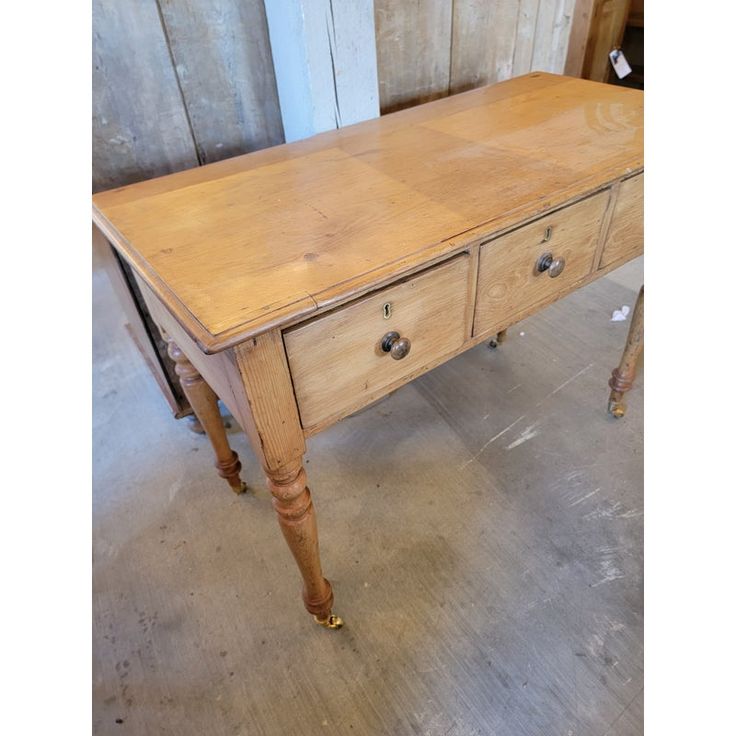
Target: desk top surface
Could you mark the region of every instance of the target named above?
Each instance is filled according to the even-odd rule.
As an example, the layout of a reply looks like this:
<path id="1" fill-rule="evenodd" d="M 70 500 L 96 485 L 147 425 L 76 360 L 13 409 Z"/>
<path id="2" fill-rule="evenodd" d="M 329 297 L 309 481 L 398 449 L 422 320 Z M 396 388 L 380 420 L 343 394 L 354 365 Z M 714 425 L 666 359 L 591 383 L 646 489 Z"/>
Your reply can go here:
<path id="1" fill-rule="evenodd" d="M 477 228 L 488 234 L 530 218 L 643 168 L 643 94 L 639 91 L 543 73 L 533 73 L 317 136 L 95 195 L 92 213 L 97 224 L 205 352 L 215 352 L 278 325 L 288 323 L 374 287 L 452 251 Z"/>

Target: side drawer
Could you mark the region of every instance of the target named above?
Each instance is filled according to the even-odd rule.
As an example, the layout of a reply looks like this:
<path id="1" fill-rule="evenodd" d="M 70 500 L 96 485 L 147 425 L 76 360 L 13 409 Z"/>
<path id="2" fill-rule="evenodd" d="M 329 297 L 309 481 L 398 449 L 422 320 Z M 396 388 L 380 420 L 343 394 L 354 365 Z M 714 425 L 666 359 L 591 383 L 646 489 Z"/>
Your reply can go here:
<path id="1" fill-rule="evenodd" d="M 444 263 L 284 332 L 283 337 L 302 424 L 306 431 L 329 419 L 339 418 L 379 397 L 384 392 L 416 375 L 443 356 L 461 347 L 465 339 L 470 257 L 462 254 Z M 401 356 L 407 344 L 397 345 L 396 358 L 382 348 L 383 337 L 392 332 L 410 341 L 409 352 Z"/>
<path id="2" fill-rule="evenodd" d="M 533 306 L 552 301 L 591 272 L 598 243 L 603 215 L 609 199 L 609 192 L 606 190 L 555 212 L 481 245 L 475 315 L 473 334 L 478 335 L 495 328 L 502 328 L 513 322 L 516 316 Z M 545 255 L 553 265 L 545 271 L 539 271 L 539 265 Z"/>
<path id="3" fill-rule="evenodd" d="M 622 263 L 643 254 L 643 208 L 643 173 L 621 183 L 601 258 L 599 268 L 603 268 L 617 262 Z"/>

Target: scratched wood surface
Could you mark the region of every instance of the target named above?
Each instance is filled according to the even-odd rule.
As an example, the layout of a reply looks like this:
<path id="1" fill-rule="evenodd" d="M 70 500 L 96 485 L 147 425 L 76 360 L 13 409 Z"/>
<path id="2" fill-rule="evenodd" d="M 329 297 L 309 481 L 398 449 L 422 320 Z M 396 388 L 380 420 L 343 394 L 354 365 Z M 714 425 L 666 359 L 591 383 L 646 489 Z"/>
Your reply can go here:
<path id="1" fill-rule="evenodd" d="M 170 57 L 165 34 L 160 21 L 156 0 L 141 0 L 121 3 L 114 0 L 93 0 L 93 186 L 95 190 L 105 189 L 195 166 L 198 162 L 193 138 Z"/>
<path id="2" fill-rule="evenodd" d="M 480 345 L 309 441 L 306 467 L 317 511 L 325 572 L 333 582 L 346 628 L 326 633 L 305 617 L 298 597 L 299 577 L 276 525 L 267 486 L 243 433 L 233 424 L 228 438 L 241 458 L 250 489 L 241 499 L 233 496 L 211 470 L 208 441 L 173 423 L 145 366 L 126 337 L 104 277 L 95 276 L 94 343 L 94 733 L 98 735 L 177 733 L 182 736 L 241 734 L 508 736 L 641 736 L 642 730 L 642 427 L 643 373 L 627 396 L 628 416 L 618 421 L 607 416 L 608 379 L 621 354 L 629 324 L 609 322 L 612 308 L 633 304 L 642 278 L 638 260 L 509 329 L 507 340 L 495 351 Z"/>
<path id="3" fill-rule="evenodd" d="M 487 223 L 487 234 L 519 223 L 640 169 L 643 165 L 643 94 L 638 91 L 543 73 L 520 77 L 308 139 L 159 179 L 97 194 L 94 198 L 94 220 L 203 349 L 215 351 L 375 287 L 454 250 L 451 237 Z"/>

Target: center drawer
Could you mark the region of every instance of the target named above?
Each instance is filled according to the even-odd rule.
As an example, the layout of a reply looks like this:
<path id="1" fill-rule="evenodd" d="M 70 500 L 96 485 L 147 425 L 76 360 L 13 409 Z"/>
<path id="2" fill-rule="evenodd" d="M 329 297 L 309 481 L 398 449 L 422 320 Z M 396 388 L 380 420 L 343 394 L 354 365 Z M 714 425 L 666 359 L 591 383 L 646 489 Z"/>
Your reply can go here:
<path id="1" fill-rule="evenodd" d="M 605 191 L 563 208 L 486 243 L 481 243 L 475 316 L 473 334 L 478 335 L 494 329 L 502 329 L 525 315 L 525 311 L 532 307 L 553 301 L 591 272 L 609 192 Z"/>
<path id="2" fill-rule="evenodd" d="M 384 393 L 429 368 L 432 363 L 462 346 L 466 335 L 467 305 L 470 259 L 466 253 L 451 260 L 284 332 L 284 342 L 303 428 L 308 430 L 329 419 L 338 418 L 378 398 Z"/>

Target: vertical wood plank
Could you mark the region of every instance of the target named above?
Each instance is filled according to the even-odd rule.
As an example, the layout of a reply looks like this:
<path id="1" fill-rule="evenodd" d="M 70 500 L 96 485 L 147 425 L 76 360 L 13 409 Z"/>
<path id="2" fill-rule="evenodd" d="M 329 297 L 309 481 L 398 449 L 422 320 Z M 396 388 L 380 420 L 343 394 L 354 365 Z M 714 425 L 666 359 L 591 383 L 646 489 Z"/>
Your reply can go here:
<path id="1" fill-rule="evenodd" d="M 186 107 L 194 134 L 200 162 L 207 163 L 280 143 L 284 140 L 263 0 L 158 0 Z"/>
<path id="2" fill-rule="evenodd" d="M 374 0 L 380 109 L 385 113 L 445 96 L 449 90 L 452 35 L 452 3 L 447 0 Z"/>
<path id="3" fill-rule="evenodd" d="M 519 0 L 519 6 L 517 19 L 516 36 L 513 63 L 513 76 L 518 76 L 532 71 L 532 61 L 540 0 Z"/>
<path id="4" fill-rule="evenodd" d="M 500 0 L 490 3 L 483 0 L 455 0 L 453 4 L 451 72 L 450 81 L 450 92 L 455 93 L 512 77 L 517 23 L 520 7 L 519 0 Z"/>
<path id="5" fill-rule="evenodd" d="M 118 2 L 114 0 L 93 0 L 93 187 L 96 191 L 126 184 L 194 166 L 198 163 L 194 142 L 159 16 L 156 0 L 138 0 L 134 2 Z"/>
<path id="6" fill-rule="evenodd" d="M 536 26 L 532 66 L 532 70 L 560 73 L 564 70 L 572 18 L 572 10 L 574 6 L 574 0 L 558 0 L 550 2 L 540 2 Z"/>
<path id="7" fill-rule="evenodd" d="M 576 0 L 573 15 L 569 40 L 567 57 L 565 65 L 565 75 L 580 77 L 582 73 L 586 47 L 595 0 Z"/>
<path id="8" fill-rule="evenodd" d="M 352 124 L 378 116 L 378 86 L 376 66 L 376 43 L 372 0 L 264 0 L 285 137 L 287 141 L 299 140 L 316 133 Z"/>
<path id="9" fill-rule="evenodd" d="M 552 61 L 553 71 L 560 74 L 564 73 L 568 50 L 573 17 L 576 3 L 577 0 L 561 0 L 558 17 L 553 38 L 553 52 Z"/>
<path id="10" fill-rule="evenodd" d="M 327 72 L 328 82 L 333 85 L 336 110 L 337 128 L 379 116 L 374 10 L 372 0 L 328 0 L 321 17 L 311 12 L 307 18 L 310 24 L 317 22 L 327 33 L 326 45 L 329 51 L 330 63 Z M 320 37 L 315 33 L 310 33 L 310 39 L 315 40 Z M 310 57 L 316 56 L 317 50 L 313 48 Z M 315 0 L 305 0 L 310 7 Z M 327 67 L 327 60 L 325 56 L 323 67 Z"/>
<path id="11" fill-rule="evenodd" d="M 631 0 L 596 0 L 589 29 L 583 66 L 581 77 L 589 79 L 604 82 L 608 80 L 611 69 L 608 54 L 614 48 L 620 45 L 624 32 Z"/>

